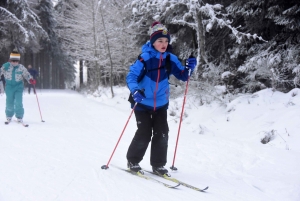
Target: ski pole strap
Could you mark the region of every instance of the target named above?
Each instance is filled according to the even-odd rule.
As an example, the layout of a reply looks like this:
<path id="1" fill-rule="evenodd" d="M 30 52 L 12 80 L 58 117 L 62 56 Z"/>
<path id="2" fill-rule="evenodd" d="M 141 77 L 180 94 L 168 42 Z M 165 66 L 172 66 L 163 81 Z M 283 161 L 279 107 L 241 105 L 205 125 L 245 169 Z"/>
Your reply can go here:
<path id="1" fill-rule="evenodd" d="M 166 56 L 166 60 L 165 65 L 160 67 L 161 68 L 156 68 L 148 69 L 146 65 L 146 63 L 142 57 L 141 58 L 141 53 L 138 57 L 138 60 L 143 63 L 143 71 L 140 76 L 139 76 L 137 81 L 138 83 L 141 82 L 144 77 L 148 72 L 155 71 L 159 70 L 166 69 L 166 71 L 168 75 L 168 79 L 169 79 L 171 72 L 171 65 L 170 54 L 169 54 Z"/>

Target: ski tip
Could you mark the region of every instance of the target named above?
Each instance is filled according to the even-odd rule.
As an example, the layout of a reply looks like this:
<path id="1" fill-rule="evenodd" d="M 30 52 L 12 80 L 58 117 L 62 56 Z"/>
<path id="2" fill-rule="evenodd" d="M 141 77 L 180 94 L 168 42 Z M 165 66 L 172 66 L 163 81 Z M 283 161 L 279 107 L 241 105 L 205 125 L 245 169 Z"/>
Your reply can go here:
<path id="1" fill-rule="evenodd" d="M 207 193 L 207 191 L 206 190 L 210 187 L 208 186 L 202 189 L 194 189 L 200 192 Z"/>
<path id="2" fill-rule="evenodd" d="M 174 186 L 169 185 L 171 186 L 166 186 L 169 188 L 176 188 L 180 186 L 182 184 L 178 184 Z"/>

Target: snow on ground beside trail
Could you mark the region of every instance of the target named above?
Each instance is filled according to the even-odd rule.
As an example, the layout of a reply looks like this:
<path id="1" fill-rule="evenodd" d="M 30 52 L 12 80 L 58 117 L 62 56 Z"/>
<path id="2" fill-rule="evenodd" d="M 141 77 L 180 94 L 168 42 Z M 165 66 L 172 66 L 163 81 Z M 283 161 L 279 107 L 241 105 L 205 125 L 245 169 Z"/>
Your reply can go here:
<path id="1" fill-rule="evenodd" d="M 128 101 L 128 90 L 124 87 L 114 87 L 115 97 L 111 98 L 110 89 L 102 89 L 100 97 L 85 95 L 69 90 L 37 90 L 42 117 L 39 112 L 36 95 L 24 93 L 25 123 L 29 124 L 28 129 L 14 122 L 9 125 L 0 124 L 0 201 L 82 201 L 105 201 L 167 201 L 195 200 L 218 201 L 300 201 L 300 133 L 300 89 L 295 89 L 288 93 L 274 92 L 269 88 L 250 95 L 242 95 L 232 101 L 225 106 L 215 103 L 199 105 L 199 101 L 192 94 L 197 92 L 190 90 L 188 94 L 179 139 L 177 152 L 174 165 L 179 169 L 176 173 L 169 169 L 173 162 L 176 141 L 183 99 L 182 95 L 170 101 L 168 121 L 170 129 L 169 138 L 168 161 L 166 166 L 175 178 L 201 188 L 209 186 L 207 193 L 200 193 L 182 186 L 177 189 L 169 189 L 159 184 L 136 177 L 117 169 L 126 167 L 126 153 L 136 129 L 134 113 L 131 118 L 110 163 L 108 170 L 102 170 L 101 166 L 106 165 L 118 140 L 131 112 Z M 5 95 L 0 95 L 0 107 L 3 123 L 5 120 Z M 140 165 L 147 170 L 151 170 L 148 150 Z M 264 137 L 272 140 L 265 144 L 260 143 Z"/>

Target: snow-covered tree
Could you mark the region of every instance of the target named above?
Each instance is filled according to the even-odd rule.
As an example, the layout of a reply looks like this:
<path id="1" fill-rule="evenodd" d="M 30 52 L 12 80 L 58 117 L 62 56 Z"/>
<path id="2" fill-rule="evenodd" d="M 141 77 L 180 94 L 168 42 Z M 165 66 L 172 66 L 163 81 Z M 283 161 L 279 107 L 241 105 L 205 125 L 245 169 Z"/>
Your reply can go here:
<path id="1" fill-rule="evenodd" d="M 244 63 L 239 66 L 238 71 L 243 73 L 246 75 L 244 81 L 246 90 L 254 91 L 262 88 L 269 87 L 283 91 L 287 91 L 295 87 L 300 86 L 299 68 L 300 62 L 299 53 L 300 43 L 300 2 L 296 0 L 287 1 L 279 0 L 269 1 L 265 0 L 261 1 L 249 0 L 251 1 L 239 0 L 229 6 L 227 9 L 229 13 L 236 18 L 241 19 L 240 23 L 244 25 L 241 28 L 242 31 L 260 34 L 268 41 L 268 43 L 254 44 L 242 44 L 234 46 L 230 52 L 239 52 L 232 57 L 242 57 L 246 58 Z"/>
<path id="2" fill-rule="evenodd" d="M 53 5 L 52 0 L 40 0 L 33 5 L 34 8 L 41 21 L 43 28 L 46 30 L 50 40 L 44 40 L 40 42 L 43 48 L 36 56 L 41 58 L 37 61 L 48 61 L 43 63 L 39 63 L 39 66 L 41 66 L 40 73 L 43 78 L 43 84 L 48 88 L 64 88 L 65 82 L 71 82 L 75 79 L 75 74 L 74 61 L 70 60 L 61 48 L 61 44 L 59 43 L 57 35 L 55 31 L 57 24 L 56 17 Z"/>
<path id="3" fill-rule="evenodd" d="M 112 80 L 119 79 L 118 77 L 124 77 L 124 71 L 127 71 L 125 62 L 130 58 L 127 53 L 125 48 L 128 44 L 127 41 L 130 36 L 124 33 L 124 26 L 122 22 L 122 15 L 124 12 L 123 6 L 126 1 L 113 1 L 103 0 L 83 1 L 84 0 L 69 1 L 65 0 L 58 2 L 57 9 L 60 14 L 58 32 L 64 48 L 69 55 L 76 59 L 85 61 L 85 63 L 88 67 L 88 84 L 94 88 L 96 88 L 101 84 L 107 85 L 108 81 L 112 86 L 113 84 Z"/>
<path id="4" fill-rule="evenodd" d="M 231 22 L 226 14 L 221 4 L 210 4 L 205 1 L 191 0 L 176 0 L 171 1 L 159 0 L 147 0 L 141 1 L 135 0 L 130 5 L 133 15 L 131 19 L 131 26 L 146 30 L 145 27 L 149 27 L 154 20 L 158 20 L 167 25 L 172 35 L 172 44 L 181 43 L 177 41 L 188 40 L 186 42 L 191 45 L 187 49 L 176 48 L 180 57 L 183 58 L 187 58 L 192 53 L 199 55 L 200 65 L 209 62 L 205 53 L 205 35 L 210 32 L 213 28 L 217 28 L 221 29 L 225 27 L 230 30 L 232 35 L 239 44 L 243 38 L 253 38 L 257 37 L 258 39 L 263 40 L 261 37 L 247 33 L 240 32 L 236 27 L 232 26 Z M 140 36 L 145 35 L 146 31 L 142 31 Z"/>
<path id="5" fill-rule="evenodd" d="M 9 0 L 0 4 L 0 45 L 1 52 L 9 53 L 13 48 L 17 48 L 22 54 L 24 52 L 26 47 L 30 48 L 34 52 L 38 52 L 41 48 L 39 41 L 48 37 L 44 29 L 41 27 L 40 20 L 36 14 L 31 10 L 26 0 Z"/>

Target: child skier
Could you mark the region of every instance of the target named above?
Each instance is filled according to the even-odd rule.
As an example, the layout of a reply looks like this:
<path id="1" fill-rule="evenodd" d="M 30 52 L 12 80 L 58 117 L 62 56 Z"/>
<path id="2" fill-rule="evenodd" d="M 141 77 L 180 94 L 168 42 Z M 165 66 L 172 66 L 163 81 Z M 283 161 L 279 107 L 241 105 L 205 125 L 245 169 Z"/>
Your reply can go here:
<path id="1" fill-rule="evenodd" d="M 143 158 L 149 143 L 151 140 L 151 149 L 150 162 L 153 172 L 161 175 L 168 174 L 168 170 L 164 167 L 167 162 L 168 134 L 169 130 L 167 119 L 167 112 L 169 101 L 169 85 L 168 78 L 172 73 L 178 80 L 187 81 L 189 74 L 189 70 L 193 71 L 196 65 L 196 58 L 191 58 L 187 59 L 187 66 L 182 66 L 176 55 L 170 52 L 171 46 L 169 45 L 170 41 L 170 35 L 166 27 L 159 22 L 154 22 L 150 29 L 150 40 L 142 46 L 142 52 L 138 59 L 131 66 L 126 79 L 128 87 L 131 93 L 130 102 L 135 114 L 137 125 L 137 130 L 129 147 L 127 152 L 128 168 L 132 171 L 137 172 L 141 170 L 139 163 Z"/>
<path id="2" fill-rule="evenodd" d="M 6 83 L 5 89 L 6 97 L 6 107 L 5 111 L 6 115 L 7 123 L 9 123 L 14 115 L 16 116 L 18 122 L 22 123 L 23 121 L 24 110 L 22 96 L 23 98 L 23 91 L 24 87 L 23 78 L 24 78 L 31 84 L 35 85 L 37 83 L 36 82 L 32 77 L 25 67 L 21 64 L 19 64 L 20 59 L 20 55 L 15 49 L 10 55 L 9 62 L 4 63 L 2 67 L 0 72 L 0 76 L 4 75 L 4 76 Z"/>

